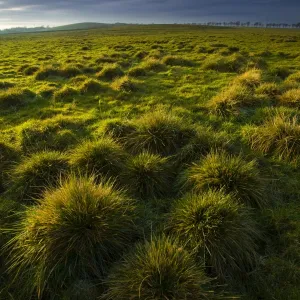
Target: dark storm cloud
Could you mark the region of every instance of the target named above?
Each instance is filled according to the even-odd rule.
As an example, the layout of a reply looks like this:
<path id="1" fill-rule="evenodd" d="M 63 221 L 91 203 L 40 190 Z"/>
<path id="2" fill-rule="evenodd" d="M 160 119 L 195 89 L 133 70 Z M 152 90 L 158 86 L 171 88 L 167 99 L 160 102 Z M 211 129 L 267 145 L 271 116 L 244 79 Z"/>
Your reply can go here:
<path id="1" fill-rule="evenodd" d="M 125 22 L 147 22 L 151 21 L 156 22 L 194 22 L 238 20 L 261 21 L 300 22 L 300 0 L 190 0 L 68 0 L 64 1 L 60 0 L 0 0 L 0 21 L 6 19 L 17 20 L 23 20 L 27 22 L 44 19 L 44 23 L 51 22 L 63 23 L 90 20 L 102 22 L 120 21 Z"/>

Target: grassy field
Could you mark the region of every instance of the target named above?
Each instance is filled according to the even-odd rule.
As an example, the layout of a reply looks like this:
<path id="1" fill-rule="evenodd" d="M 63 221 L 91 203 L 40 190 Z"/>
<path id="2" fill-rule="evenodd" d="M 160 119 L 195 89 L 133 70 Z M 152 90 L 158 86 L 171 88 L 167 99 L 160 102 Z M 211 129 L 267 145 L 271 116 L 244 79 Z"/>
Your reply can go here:
<path id="1" fill-rule="evenodd" d="M 127 26 L 104 29 L 0 36 L 0 299 L 79 299 L 166 299 L 258 299 L 295 300 L 300 298 L 300 170 L 300 34 L 300 30 L 217 28 L 190 26 Z"/>

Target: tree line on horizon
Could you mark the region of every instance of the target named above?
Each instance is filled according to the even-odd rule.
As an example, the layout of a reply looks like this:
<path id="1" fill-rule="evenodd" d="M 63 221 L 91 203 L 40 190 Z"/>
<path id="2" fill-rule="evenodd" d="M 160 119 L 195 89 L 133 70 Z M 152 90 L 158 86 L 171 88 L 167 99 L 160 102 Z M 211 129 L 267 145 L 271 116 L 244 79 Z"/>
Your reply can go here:
<path id="1" fill-rule="evenodd" d="M 226 26 L 233 27 L 256 27 L 275 28 L 300 28 L 300 22 L 291 24 L 289 23 L 266 23 L 258 22 L 252 23 L 248 21 L 249 22 L 243 22 L 237 21 L 235 22 L 211 22 L 203 23 L 200 25 L 217 26 L 223 26 L 228 27 Z"/>
<path id="2" fill-rule="evenodd" d="M 256 23 L 246 22 L 237 21 L 235 22 L 217 22 L 195 23 L 174 23 L 174 25 L 192 25 L 209 26 L 232 27 L 246 27 L 267 28 L 293 28 L 295 29 L 300 28 L 300 22 L 291 24 L 287 23 L 270 23 L 254 22 Z M 18 33 L 35 32 L 39 32 L 55 30 L 55 27 L 45 26 L 41 26 L 37 27 L 17 27 L 4 29 L 0 30 L 0 34 L 11 33 Z M 129 24 L 121 23 L 115 23 L 106 25 L 146 25 L 148 24 L 134 23 L 127 23 Z"/>

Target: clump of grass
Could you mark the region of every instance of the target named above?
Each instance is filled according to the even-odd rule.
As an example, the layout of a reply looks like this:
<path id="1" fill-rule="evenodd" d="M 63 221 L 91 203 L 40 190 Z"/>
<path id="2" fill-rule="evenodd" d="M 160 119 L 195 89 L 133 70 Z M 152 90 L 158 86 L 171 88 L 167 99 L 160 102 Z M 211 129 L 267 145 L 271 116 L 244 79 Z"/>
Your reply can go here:
<path id="1" fill-rule="evenodd" d="M 104 55 L 100 56 L 97 60 L 96 58 L 96 62 L 97 64 L 102 63 L 114 63 L 115 61 L 115 59 L 107 55 Z"/>
<path id="2" fill-rule="evenodd" d="M 10 109 L 10 108 L 23 106 L 26 104 L 26 100 L 34 98 L 35 94 L 31 91 L 27 89 L 23 89 L 15 87 L 6 90 L 0 91 L 0 109 Z"/>
<path id="3" fill-rule="evenodd" d="M 99 295 L 101 295 L 101 287 L 100 285 L 92 281 L 94 280 L 84 278 L 86 279 L 80 279 L 74 282 L 67 290 L 63 292 L 62 299 L 67 300 L 94 300 L 99 299 Z"/>
<path id="4" fill-rule="evenodd" d="M 247 68 L 258 69 L 262 69 L 267 70 L 268 68 L 268 64 L 263 57 L 259 56 L 253 56 L 255 57 L 250 57 L 250 60 L 248 61 Z"/>
<path id="5" fill-rule="evenodd" d="M 187 188 L 190 188 L 194 191 L 200 193 L 208 189 L 223 190 L 225 193 L 234 195 L 238 201 L 253 207 L 262 207 L 265 203 L 263 182 L 255 160 L 247 162 L 240 156 L 233 156 L 229 155 L 224 152 L 213 152 L 209 154 L 202 160 L 194 164 L 184 172 L 180 178 L 181 183 Z"/>
<path id="6" fill-rule="evenodd" d="M 163 63 L 169 66 L 186 66 L 188 67 L 193 66 L 194 63 L 191 61 L 181 57 L 175 56 L 168 55 L 170 56 L 165 56 L 162 60 Z"/>
<path id="7" fill-rule="evenodd" d="M 145 60 L 141 65 L 146 71 L 150 71 L 159 72 L 164 71 L 166 67 L 165 66 L 164 64 L 157 59 L 153 58 L 149 58 Z"/>
<path id="8" fill-rule="evenodd" d="M 261 95 L 269 97 L 273 99 L 277 97 L 277 96 L 281 94 L 281 92 L 278 86 L 274 83 L 264 83 L 260 85 L 255 89 L 255 92 L 259 95 Z"/>
<path id="9" fill-rule="evenodd" d="M 213 70 L 221 72 L 236 72 L 240 71 L 244 68 L 245 68 L 247 61 L 245 57 L 244 57 L 240 54 L 237 53 L 230 56 L 228 56 L 224 57 L 218 54 L 215 54 L 208 57 L 204 62 L 202 66 L 203 70 Z"/>
<path id="10" fill-rule="evenodd" d="M 112 87 L 114 90 L 126 92 L 132 92 L 136 91 L 138 87 L 137 88 L 137 83 L 128 76 L 127 75 L 116 79 L 115 80 L 112 84 Z"/>
<path id="11" fill-rule="evenodd" d="M 279 113 L 272 117 L 268 119 L 260 126 L 245 126 L 242 131 L 242 135 L 245 141 L 250 145 L 253 150 L 258 151 L 264 154 L 272 154 L 282 159 L 287 160 L 293 160 L 297 159 L 300 154 L 300 127 L 299 122 L 297 117 L 290 117 L 284 114 Z"/>
<path id="12" fill-rule="evenodd" d="M 159 49 L 152 49 L 148 55 L 146 59 L 150 59 L 150 60 L 152 59 L 159 60 L 163 55 L 162 51 Z"/>
<path id="13" fill-rule="evenodd" d="M 257 102 L 253 93 L 249 87 L 243 85 L 237 84 L 233 84 L 228 87 L 215 96 L 209 101 L 208 106 L 212 112 L 218 115 L 223 117 L 227 117 L 233 114 L 238 114 L 243 106 L 252 106 L 258 103 Z"/>
<path id="14" fill-rule="evenodd" d="M 142 152 L 142 153 L 136 156 L 129 160 L 124 176 L 124 181 L 128 184 L 128 188 L 136 198 L 137 197 L 143 199 L 158 198 L 164 196 L 168 192 L 170 192 L 170 174 L 169 169 L 168 162 L 167 158 L 163 158 L 158 155 L 152 154 L 146 152 Z"/>
<path id="15" fill-rule="evenodd" d="M 258 69 L 251 69 L 242 74 L 238 76 L 235 80 L 236 83 L 241 85 L 245 85 L 251 88 L 254 88 L 258 86 L 261 82 L 262 78 L 262 74 L 260 70 Z"/>
<path id="16" fill-rule="evenodd" d="M 280 66 L 276 66 L 278 67 L 274 67 L 269 70 L 269 72 L 272 76 L 277 77 L 281 79 L 286 79 L 291 73 L 291 72 L 288 68 Z"/>
<path id="17" fill-rule="evenodd" d="M 93 178 L 76 178 L 72 177 L 57 189 L 49 189 L 35 207 L 28 208 L 15 229 L 15 237 L 6 245 L 10 250 L 9 266 L 17 281 L 22 283 L 18 292 L 20 295 L 27 294 L 27 300 L 33 297 L 44 298 L 47 294 L 60 296 L 77 282 L 83 279 L 101 281 L 106 274 L 112 262 L 116 261 L 131 243 L 131 237 L 135 229 L 133 224 L 135 207 L 134 203 L 123 192 L 115 190 L 113 186 L 106 184 L 95 185 Z"/>
<path id="18" fill-rule="evenodd" d="M 34 74 L 39 70 L 39 66 L 29 66 L 23 70 L 24 75 L 25 75 L 29 76 Z"/>
<path id="19" fill-rule="evenodd" d="M 0 90 L 3 90 L 14 87 L 15 85 L 14 83 L 7 81 L 0 81 Z"/>
<path id="20" fill-rule="evenodd" d="M 257 247 L 256 243 L 260 234 L 247 209 L 237 203 L 232 199 L 231 195 L 226 195 L 219 191 L 209 191 L 203 194 L 190 194 L 175 203 L 167 223 L 167 230 L 185 244 L 187 248 L 199 258 L 204 261 L 207 268 L 212 268 L 212 273 L 222 280 L 229 277 L 243 277 L 256 266 L 257 256 Z"/>
<path id="21" fill-rule="evenodd" d="M 228 140 L 224 134 L 214 132 L 211 128 L 207 127 L 200 127 L 195 131 L 195 136 L 190 139 L 189 143 L 182 147 L 182 148 L 176 155 L 175 159 L 179 166 L 181 166 L 184 164 L 188 164 L 198 159 L 204 155 L 206 155 L 213 149 L 222 149 L 228 144 Z"/>
<path id="22" fill-rule="evenodd" d="M 300 102 L 300 88 L 296 89 L 293 89 L 289 90 L 282 94 L 279 98 L 280 103 L 284 105 L 286 105 L 298 107 Z"/>
<path id="23" fill-rule="evenodd" d="M 104 88 L 102 84 L 98 81 L 91 79 L 87 79 L 83 82 L 82 83 L 80 89 L 81 92 L 86 93 L 97 93 L 103 91 Z"/>
<path id="24" fill-rule="evenodd" d="M 45 80 L 50 77 L 55 77 L 60 76 L 60 73 L 58 69 L 52 66 L 42 66 L 35 74 L 35 79 L 38 80 Z"/>
<path id="25" fill-rule="evenodd" d="M 132 253 L 128 255 L 117 265 L 113 268 L 108 280 L 108 290 L 103 299 L 111 300 L 116 299 L 151 299 L 155 300 L 168 299 L 214 299 L 213 294 L 207 286 L 210 280 L 206 277 L 202 269 L 197 267 L 189 253 L 169 238 L 164 237 L 160 238 L 154 238 L 151 242 L 147 242 L 137 245 Z"/>
<path id="26" fill-rule="evenodd" d="M 286 82 L 291 83 L 295 83 L 300 84 L 300 72 L 295 72 L 297 73 L 294 73 L 290 75 L 287 77 Z"/>
<path id="27" fill-rule="evenodd" d="M 68 78 L 74 77 L 80 75 L 82 73 L 80 69 L 78 68 L 82 66 L 72 65 L 66 65 L 59 69 L 59 74 L 61 77 Z"/>
<path id="28" fill-rule="evenodd" d="M 68 125 L 67 124 L 63 124 L 64 120 L 56 121 L 28 122 L 23 125 L 20 130 L 20 142 L 22 150 L 27 153 L 39 151 L 47 149 L 56 150 L 65 150 L 76 144 L 78 139 L 74 133 L 75 129 L 78 135 L 78 128 L 80 125 L 75 122 Z M 73 131 L 69 128 L 75 127 Z"/>
<path id="29" fill-rule="evenodd" d="M 146 76 L 147 74 L 146 70 L 144 70 L 146 69 L 140 66 L 137 66 L 132 68 L 128 71 L 128 75 L 132 77 L 139 77 Z"/>
<path id="30" fill-rule="evenodd" d="M 66 85 L 61 88 L 62 89 L 56 90 L 53 94 L 53 100 L 56 102 L 72 102 L 78 94 L 78 91 L 75 89 Z"/>
<path id="31" fill-rule="evenodd" d="M 163 108 L 159 108 L 154 111 L 146 114 L 136 121 L 136 131 L 128 137 L 127 145 L 134 153 L 144 150 L 165 156 L 175 154 L 182 146 L 186 144 L 195 133 L 188 125 L 189 125 L 171 111 L 168 111 Z"/>
<path id="32" fill-rule="evenodd" d="M 233 53 L 235 52 L 239 52 L 240 50 L 240 48 L 235 46 L 230 46 L 229 45 L 228 50 Z"/>
<path id="33" fill-rule="evenodd" d="M 108 64 L 104 66 L 101 71 L 97 73 L 97 78 L 99 79 L 112 80 L 117 77 L 120 77 L 124 75 L 124 73 L 118 64 Z"/>
<path id="34" fill-rule="evenodd" d="M 52 97 L 54 93 L 56 90 L 56 88 L 52 86 L 44 85 L 46 86 L 42 86 L 38 91 L 39 95 L 41 95 L 43 97 L 48 98 Z"/>
<path id="35" fill-rule="evenodd" d="M 12 173 L 12 191 L 20 200 L 29 201 L 33 200 L 39 197 L 42 192 L 49 186 L 54 186 L 59 183 L 60 178 L 66 175 L 69 168 L 67 156 L 59 152 L 51 151 L 45 151 L 41 152 L 37 152 L 29 157 L 25 157 L 21 163 L 16 166 Z"/>
<path id="36" fill-rule="evenodd" d="M 11 145 L 6 142 L 2 141 L 0 141 L 0 194 L 4 191 L 6 187 L 6 183 L 8 180 L 9 170 L 12 165 L 17 161 L 18 157 L 18 153 L 16 149 Z"/>
<path id="37" fill-rule="evenodd" d="M 45 80 L 50 77 L 60 77 L 69 78 L 74 77 L 82 73 L 78 67 L 79 66 L 71 65 L 66 65 L 60 68 L 56 67 L 49 65 L 51 66 L 42 66 L 35 74 L 35 79 L 38 80 Z"/>
<path id="38" fill-rule="evenodd" d="M 104 134 L 108 135 L 121 142 L 125 142 L 127 141 L 127 137 L 132 134 L 136 131 L 136 126 L 130 122 L 128 121 L 115 120 L 111 120 L 106 123 L 104 127 Z"/>
<path id="39" fill-rule="evenodd" d="M 106 177 L 119 177 L 124 170 L 125 166 L 126 153 L 125 152 L 120 145 L 117 144 L 112 138 L 108 137 L 103 137 L 96 141 L 87 141 L 78 146 L 73 152 L 70 157 L 70 163 L 73 167 L 78 169 L 84 174 L 93 174 L 100 175 Z"/>
<path id="40" fill-rule="evenodd" d="M 139 59 L 142 59 L 146 57 L 149 53 L 145 51 L 139 51 L 133 56 Z"/>

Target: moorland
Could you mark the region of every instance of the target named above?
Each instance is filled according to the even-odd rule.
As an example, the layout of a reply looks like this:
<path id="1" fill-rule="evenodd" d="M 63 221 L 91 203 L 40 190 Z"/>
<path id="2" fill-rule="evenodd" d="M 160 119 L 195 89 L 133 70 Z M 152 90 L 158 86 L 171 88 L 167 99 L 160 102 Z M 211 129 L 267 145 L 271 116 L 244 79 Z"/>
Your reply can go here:
<path id="1" fill-rule="evenodd" d="M 173 25 L 125 26 L 90 30 L 2 35 L 0 42 L 0 299 L 168 299 L 300 299 L 300 168 L 300 31 L 295 29 L 224 28 Z"/>

